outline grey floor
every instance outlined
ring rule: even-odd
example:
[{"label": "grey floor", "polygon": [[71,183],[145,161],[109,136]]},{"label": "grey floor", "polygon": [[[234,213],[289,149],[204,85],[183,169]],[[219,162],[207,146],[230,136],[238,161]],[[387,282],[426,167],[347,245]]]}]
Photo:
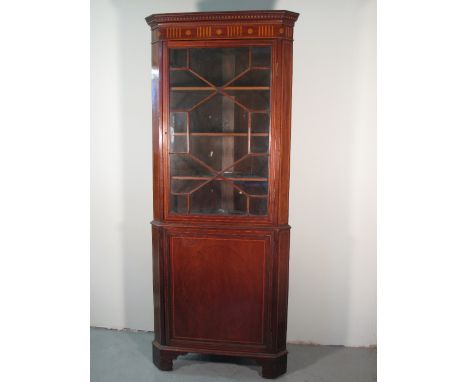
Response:
[{"label": "grey floor", "polygon": [[[260,367],[248,361],[224,357],[213,357],[191,354],[184,356],[179,356],[174,363],[174,370],[169,372],[159,371],[152,363],[151,343],[153,338],[153,333],[121,331],[91,328],[91,382],[141,382],[172,381],[262,381],[260,374]],[[376,349],[358,348],[351,348],[328,346],[288,345],[288,372],[275,381],[354,382],[367,382],[376,381]]]}]

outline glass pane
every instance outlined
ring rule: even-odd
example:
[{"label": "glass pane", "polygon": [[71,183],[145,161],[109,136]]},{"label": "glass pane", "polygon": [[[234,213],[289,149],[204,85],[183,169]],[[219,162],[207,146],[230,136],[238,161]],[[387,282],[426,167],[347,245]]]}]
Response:
[{"label": "glass pane", "polygon": [[170,76],[170,86],[185,87],[191,86],[206,87],[210,87],[207,83],[203,81],[190,72],[185,70],[178,70],[172,72]]},{"label": "glass pane", "polygon": [[182,195],[171,195],[170,203],[171,205],[171,211],[178,213],[186,214],[187,212],[187,208],[188,204],[187,203],[187,198],[189,197]]},{"label": "glass pane", "polygon": [[268,177],[268,164],[269,156],[249,156],[244,159],[240,161],[230,168],[223,173],[225,177],[240,178],[238,177],[247,178],[264,178],[266,181]]},{"label": "glass pane", "polygon": [[173,68],[187,67],[187,50],[185,49],[171,49],[170,52],[170,67]]},{"label": "glass pane", "polygon": [[267,136],[252,136],[251,139],[251,146],[250,148],[251,152],[256,153],[267,153],[269,149],[269,137]]},{"label": "glass pane", "polygon": [[244,90],[228,90],[225,92],[234,98],[234,99],[250,111],[269,110],[270,104],[270,91]]},{"label": "glass pane", "polygon": [[172,153],[183,153],[187,152],[187,136],[185,135],[180,135],[174,136],[176,135],[171,135],[170,139],[170,143],[169,152]]},{"label": "glass pane", "polygon": [[211,48],[171,49],[169,81],[170,92],[169,135],[170,211],[177,214],[264,215],[268,214],[270,118],[271,47]]},{"label": "glass pane", "polygon": [[170,104],[171,110],[184,110],[188,111],[194,107],[198,103],[206,99],[211,95],[214,94],[212,91],[207,91],[201,90],[203,91],[171,91],[170,98]]},{"label": "glass pane", "polygon": [[269,131],[269,114],[267,113],[252,113],[251,116],[251,129],[252,133],[268,133]]},{"label": "glass pane", "polygon": [[206,180],[201,179],[195,180],[191,179],[187,179],[175,178],[173,177],[171,181],[171,192],[175,194],[187,194],[192,192],[198,187],[202,184],[206,182]]},{"label": "glass pane", "polygon": [[248,136],[205,136],[191,135],[190,140],[190,153],[197,158],[213,169],[219,171],[231,166],[239,159],[247,155],[248,145]]},{"label": "glass pane", "polygon": [[232,80],[235,76],[248,69],[249,65],[249,48],[244,47],[240,48],[202,48],[190,49],[190,68],[207,80],[215,86],[220,86],[225,85],[228,81]]},{"label": "glass pane", "polygon": [[231,99],[220,94],[218,94],[190,112],[190,129],[191,133],[202,132],[248,132],[248,112],[238,105]]},{"label": "glass pane", "polygon": [[235,184],[246,193],[250,195],[267,195],[268,193],[268,182],[266,181],[251,181],[247,179],[241,179],[244,181],[238,181],[233,183]]},{"label": "glass pane", "polygon": [[250,209],[249,213],[252,215],[266,215],[267,213],[267,199],[265,198],[250,198]]},{"label": "glass pane", "polygon": [[239,78],[230,84],[229,83],[229,87],[241,86],[245,87],[246,86],[262,86],[266,87],[270,86],[270,70],[254,69],[255,70],[250,70]]},{"label": "glass pane", "polygon": [[270,47],[252,47],[252,66],[255,67],[271,67],[271,51]]},{"label": "glass pane", "polygon": [[192,158],[187,155],[181,154],[170,154],[170,170],[171,176],[208,176],[212,175],[212,172]]},{"label": "glass pane", "polygon": [[174,133],[186,133],[187,125],[187,114],[184,112],[173,112],[171,113],[170,114],[170,124],[171,134]]},{"label": "glass pane", "polygon": [[214,180],[202,187],[191,195],[191,213],[202,214],[229,214],[242,215],[247,213],[247,199],[244,193],[234,187],[231,183],[224,181]]}]

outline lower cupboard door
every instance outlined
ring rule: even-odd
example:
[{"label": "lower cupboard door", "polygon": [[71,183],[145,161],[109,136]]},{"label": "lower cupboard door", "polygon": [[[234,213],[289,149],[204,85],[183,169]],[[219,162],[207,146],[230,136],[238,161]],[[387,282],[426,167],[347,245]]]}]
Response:
[{"label": "lower cupboard door", "polygon": [[185,234],[169,235],[167,266],[168,288],[168,303],[167,316],[169,342],[175,344],[199,342],[210,343],[227,343],[258,346],[265,344],[266,329],[269,303],[267,301],[270,270],[271,237],[267,235],[255,237],[231,237],[212,235],[189,235]]}]

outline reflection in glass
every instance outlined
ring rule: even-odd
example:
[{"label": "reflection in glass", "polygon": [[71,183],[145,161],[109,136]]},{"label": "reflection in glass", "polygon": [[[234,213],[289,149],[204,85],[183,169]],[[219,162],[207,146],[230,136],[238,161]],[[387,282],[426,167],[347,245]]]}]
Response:
[{"label": "reflection in glass", "polygon": [[170,138],[170,142],[169,151],[171,153],[186,153],[188,149],[187,144],[187,136],[185,135],[181,135],[174,136],[176,135],[172,135]]},{"label": "reflection in glass", "polygon": [[170,114],[170,123],[171,133],[184,133],[186,132],[187,124],[187,114],[184,112],[173,112],[171,113]]}]

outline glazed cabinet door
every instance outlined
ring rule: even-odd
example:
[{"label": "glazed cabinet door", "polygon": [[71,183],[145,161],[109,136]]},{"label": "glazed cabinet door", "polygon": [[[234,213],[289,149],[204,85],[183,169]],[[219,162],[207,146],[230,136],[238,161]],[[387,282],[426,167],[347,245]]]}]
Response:
[{"label": "glazed cabinet door", "polygon": [[219,42],[217,47],[197,46],[171,46],[167,48],[168,81],[167,146],[167,193],[168,215],[197,216],[202,219],[210,216],[229,217],[265,218],[269,213],[270,189],[271,98],[273,45],[264,44],[219,47]]},{"label": "glazed cabinet door", "polygon": [[216,347],[222,343],[224,348],[231,346],[235,348],[244,347],[252,349],[264,349],[268,343],[270,307],[268,301],[270,292],[272,235],[264,232],[248,234],[244,233],[228,234],[222,232],[192,229],[172,228],[167,231],[166,240],[166,274],[167,286],[166,295],[167,331],[166,336],[169,345],[203,344],[208,347]]}]

